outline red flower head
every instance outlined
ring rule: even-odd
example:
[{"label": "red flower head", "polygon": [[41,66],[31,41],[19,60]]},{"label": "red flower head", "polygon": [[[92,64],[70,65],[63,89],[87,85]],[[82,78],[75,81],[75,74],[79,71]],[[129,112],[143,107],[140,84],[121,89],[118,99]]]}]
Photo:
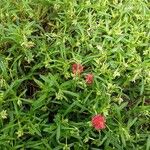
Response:
[{"label": "red flower head", "polygon": [[92,84],[93,82],[94,77],[93,74],[87,74],[85,78],[86,78],[86,83],[88,84]]},{"label": "red flower head", "polygon": [[91,120],[93,127],[97,130],[104,129],[106,127],[105,124],[106,120],[105,122],[105,117],[99,114],[97,115],[96,115],[92,117],[92,122]]},{"label": "red flower head", "polygon": [[72,66],[72,70],[73,74],[77,74],[80,75],[83,71],[83,66],[80,64],[73,64]]}]

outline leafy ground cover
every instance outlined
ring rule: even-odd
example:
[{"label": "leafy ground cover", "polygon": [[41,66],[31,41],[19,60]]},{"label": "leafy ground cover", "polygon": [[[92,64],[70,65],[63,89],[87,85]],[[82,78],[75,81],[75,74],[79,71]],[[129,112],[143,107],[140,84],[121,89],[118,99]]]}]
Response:
[{"label": "leafy ground cover", "polygon": [[150,150],[150,144],[150,59],[150,3],[146,0],[1,0],[0,3],[0,150],[62,150],[121,150]]}]

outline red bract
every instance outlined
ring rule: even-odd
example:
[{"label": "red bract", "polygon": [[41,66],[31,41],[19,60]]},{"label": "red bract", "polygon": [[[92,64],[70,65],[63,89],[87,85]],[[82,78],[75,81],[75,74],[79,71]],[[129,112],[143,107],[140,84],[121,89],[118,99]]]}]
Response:
[{"label": "red bract", "polygon": [[80,64],[73,64],[72,66],[72,70],[73,74],[77,74],[80,75],[83,71],[83,66]]},{"label": "red bract", "polygon": [[94,77],[93,74],[87,74],[85,78],[86,78],[86,83],[88,84],[92,84],[93,82]]},{"label": "red bract", "polygon": [[92,123],[93,127],[97,130],[104,129],[106,127],[105,124],[106,120],[105,122],[105,117],[99,114],[92,117]]}]

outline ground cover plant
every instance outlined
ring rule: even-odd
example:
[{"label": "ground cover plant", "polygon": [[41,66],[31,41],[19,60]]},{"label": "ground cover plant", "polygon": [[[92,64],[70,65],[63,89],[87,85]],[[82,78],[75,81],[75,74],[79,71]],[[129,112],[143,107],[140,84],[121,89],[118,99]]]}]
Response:
[{"label": "ground cover plant", "polygon": [[0,3],[0,150],[85,150],[150,150],[150,145],[150,61],[150,4],[148,0],[1,0]]}]

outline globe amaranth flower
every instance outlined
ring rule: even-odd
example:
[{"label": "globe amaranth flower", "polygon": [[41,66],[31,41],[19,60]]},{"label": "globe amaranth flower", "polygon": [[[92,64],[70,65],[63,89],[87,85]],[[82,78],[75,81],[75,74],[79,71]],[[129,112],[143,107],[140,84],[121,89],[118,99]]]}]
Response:
[{"label": "globe amaranth flower", "polygon": [[106,127],[105,123],[106,121],[104,116],[100,114],[96,114],[98,115],[93,116],[91,122],[92,122],[92,126],[97,130],[100,130],[105,128]]},{"label": "globe amaranth flower", "polygon": [[74,63],[72,66],[72,70],[73,74],[78,75],[76,74],[80,75],[83,71],[84,67],[80,64],[78,64]]},{"label": "globe amaranth flower", "polygon": [[87,74],[85,78],[87,84],[92,84],[94,80],[94,78],[93,74],[89,73],[91,74]]}]

